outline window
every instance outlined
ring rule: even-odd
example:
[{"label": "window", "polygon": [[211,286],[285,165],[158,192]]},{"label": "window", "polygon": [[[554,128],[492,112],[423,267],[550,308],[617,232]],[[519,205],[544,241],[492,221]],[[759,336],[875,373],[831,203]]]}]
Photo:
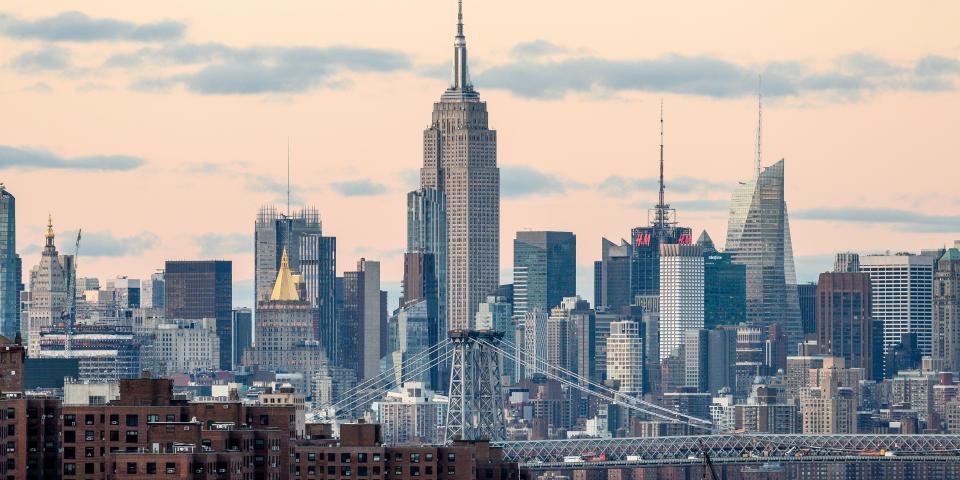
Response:
[{"label": "window", "polygon": [[85,419],[84,421],[85,425],[94,425],[95,421],[95,415],[91,414],[87,414],[85,415]]},{"label": "window", "polygon": [[417,477],[421,476],[420,475],[420,467],[418,466],[411,466],[410,469],[410,476]]},{"label": "window", "polygon": [[159,415],[155,414],[148,414],[147,417],[147,422],[150,423],[156,423],[160,421],[159,419]]},{"label": "window", "polygon": [[63,458],[66,459],[75,459],[76,457],[75,447],[64,447],[63,454]]},{"label": "window", "polygon": [[138,416],[136,415],[135,415],[130,414],[126,415],[126,425],[129,426],[137,426],[138,424]]},{"label": "window", "polygon": [[138,431],[132,430],[134,431],[126,431],[126,443],[137,443],[138,441]]},{"label": "window", "polygon": [[127,463],[127,473],[130,474],[137,474],[137,463],[132,462],[128,462],[130,463]]},{"label": "window", "polygon": [[455,467],[454,465],[450,465],[449,467],[448,465],[447,474],[449,476],[451,476],[455,475]]},{"label": "window", "polygon": [[259,417],[260,425],[269,425],[269,416],[267,415],[260,415]]},{"label": "window", "polygon": [[150,462],[146,464],[146,473],[149,474],[156,474],[157,472],[157,464],[153,462]]},{"label": "window", "polygon": [[380,453],[374,453],[373,456],[373,460],[374,462],[378,462],[381,461],[381,457]]},{"label": "window", "polygon": [[72,430],[66,430],[68,431],[64,431],[64,443],[74,443],[75,441],[75,436],[76,432]]},{"label": "window", "polygon": [[86,447],[85,449],[84,456],[88,458],[94,457],[95,455],[95,451],[94,447]]},{"label": "window", "polygon": [[119,441],[119,431],[115,430],[113,430],[109,432],[109,440],[115,442]]},{"label": "window", "polygon": [[357,462],[360,463],[366,463],[368,460],[368,454],[362,452],[357,454]]},{"label": "window", "polygon": [[12,453],[16,451],[15,444],[14,442],[7,442],[6,445],[6,452],[8,453]]},{"label": "window", "polygon": [[455,461],[456,458],[454,453],[448,453],[447,455],[447,459],[450,463],[451,462]]},{"label": "window", "polygon": [[316,459],[316,453],[312,452],[311,452],[307,454],[307,460],[310,461],[315,461]]},{"label": "window", "polygon": [[264,449],[265,445],[265,443],[264,439],[260,438],[254,440],[254,449],[256,450],[260,450]]},{"label": "window", "polygon": [[109,416],[110,420],[110,424],[113,425],[119,425],[119,415],[115,414],[112,414]]},{"label": "window", "polygon": [[16,417],[16,410],[13,408],[7,408],[6,411],[6,418],[9,419],[15,419]]},{"label": "window", "polygon": [[176,416],[172,414],[169,414],[165,416],[165,421],[168,422],[174,422],[176,417]]},{"label": "window", "polygon": [[90,442],[94,441],[95,439],[95,432],[93,431],[85,431],[85,441]]},{"label": "window", "polygon": [[16,425],[14,424],[11,424],[7,425],[7,434],[8,436],[12,436],[16,435]]},{"label": "window", "polygon": [[433,453],[426,453],[425,456],[425,461],[428,462],[432,462],[434,457]]},{"label": "window", "polygon": [[351,454],[349,453],[341,453],[341,463],[350,463],[351,461]]},{"label": "window", "polygon": [[176,464],[172,462],[167,462],[165,466],[165,473],[168,474],[173,474],[177,473],[177,471]]},{"label": "window", "polygon": [[76,419],[75,415],[69,414],[71,415],[64,415],[64,426],[75,426],[76,424]]},{"label": "window", "polygon": [[85,463],[84,466],[84,473],[87,474],[91,474],[95,473],[95,464],[93,463]]},{"label": "window", "polygon": [[64,475],[71,475],[71,476],[76,474],[76,464],[72,463],[66,463],[63,465],[63,469]]},{"label": "window", "polygon": [[410,463],[419,463],[420,461],[420,454],[418,453],[411,453],[410,456]]}]

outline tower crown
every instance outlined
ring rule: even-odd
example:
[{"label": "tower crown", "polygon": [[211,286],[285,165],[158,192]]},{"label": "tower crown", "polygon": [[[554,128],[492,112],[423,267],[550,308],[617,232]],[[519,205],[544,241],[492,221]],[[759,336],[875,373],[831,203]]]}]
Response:
[{"label": "tower crown", "polygon": [[299,293],[297,291],[295,279],[291,272],[286,248],[284,248],[282,254],[280,266],[272,294],[270,299],[273,301],[300,301]]}]

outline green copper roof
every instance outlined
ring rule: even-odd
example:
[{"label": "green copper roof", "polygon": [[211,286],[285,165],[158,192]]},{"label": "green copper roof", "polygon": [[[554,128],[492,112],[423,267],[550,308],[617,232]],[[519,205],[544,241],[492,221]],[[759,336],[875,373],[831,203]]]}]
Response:
[{"label": "green copper roof", "polygon": [[943,256],[939,259],[942,261],[944,260],[953,261],[960,261],[960,249],[956,248],[947,249]]}]

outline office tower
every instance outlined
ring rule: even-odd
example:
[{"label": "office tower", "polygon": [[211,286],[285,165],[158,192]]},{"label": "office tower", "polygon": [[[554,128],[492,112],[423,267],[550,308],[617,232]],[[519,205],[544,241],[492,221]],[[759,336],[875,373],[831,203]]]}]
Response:
[{"label": "office tower", "polygon": [[22,264],[20,256],[16,253],[16,218],[15,197],[0,183],[0,334],[12,340],[20,331],[20,293],[23,289],[22,278]]},{"label": "office tower", "polygon": [[576,351],[577,347],[575,333],[568,310],[561,306],[552,309],[547,321],[546,361],[550,366],[576,372],[578,356]]},{"label": "office tower", "polygon": [[782,325],[791,345],[799,344],[803,337],[787,209],[784,197],[784,160],[760,170],[759,163],[756,177],[746,182],[742,182],[732,195],[726,245],[726,251],[732,255],[733,261],[746,266],[747,282],[747,321],[755,324],[768,325],[776,323]]},{"label": "office tower", "polygon": [[700,329],[704,327],[704,256],[702,247],[694,245],[672,244],[665,244],[660,247],[659,260],[660,264],[659,269],[660,276],[659,327],[660,359],[679,354],[679,348],[683,343],[685,331],[689,329]]},{"label": "office tower", "polygon": [[515,383],[542,371],[547,358],[548,318],[546,314],[535,307],[516,323],[516,336],[518,340],[515,345],[515,355],[517,362],[515,369]]},{"label": "office tower", "polygon": [[443,94],[439,102],[434,103],[431,124],[423,133],[423,167],[420,172],[422,187],[432,187],[446,195],[448,289],[447,294],[447,321],[449,329],[465,329],[471,326],[478,304],[499,285],[500,172],[497,166],[496,132],[489,129],[486,103],[481,101],[469,78],[466,42],[463,32],[462,14],[458,12],[457,34],[454,42],[453,83]]},{"label": "office tower", "polygon": [[655,395],[655,397],[661,393],[661,365],[660,360],[659,295],[637,296],[637,302],[641,311],[641,336],[643,340],[643,364],[644,368],[643,375],[643,392]]},{"label": "office tower", "polygon": [[521,318],[534,308],[546,313],[560,304],[564,297],[576,296],[576,237],[572,233],[566,232],[534,231],[522,231],[517,233],[514,243],[514,298],[513,307],[514,317]]},{"label": "office tower", "polygon": [[716,251],[712,240],[705,230],[699,238],[696,244],[704,249],[704,327],[709,330],[721,325],[736,325],[742,323],[746,320],[746,268],[743,264],[734,263],[730,254]]},{"label": "office tower", "polygon": [[343,283],[343,310],[339,326],[341,350],[341,365],[351,369],[356,373],[358,379],[362,380],[378,374],[380,357],[386,352],[381,352],[382,334],[386,332],[384,323],[386,307],[380,293],[380,264],[376,261],[369,261],[362,258],[357,264],[357,271],[344,272]]},{"label": "office tower", "polygon": [[710,357],[708,336],[709,332],[704,329],[688,329],[683,332],[684,342],[684,386],[697,392],[709,392],[708,375]]},{"label": "office tower", "polygon": [[132,279],[124,276],[109,280],[107,280],[106,291],[112,291],[117,308],[124,310],[139,308],[141,303],[141,283],[139,279]]},{"label": "office tower", "polygon": [[73,255],[60,255],[56,248],[52,219],[48,217],[48,223],[45,233],[45,244],[39,264],[32,269],[30,275],[29,310],[27,314],[28,328],[24,329],[28,335],[28,355],[32,357],[39,352],[40,331],[56,326],[67,326],[70,322],[70,314],[72,289],[71,285],[75,280],[75,267]]},{"label": "office tower", "polygon": [[322,226],[318,210],[313,207],[305,207],[300,210],[281,212],[272,206],[264,206],[259,209],[255,223],[255,268],[254,277],[256,301],[264,301],[269,299],[276,279],[283,250],[287,250],[289,265],[293,272],[302,273],[300,262],[300,240],[302,236],[311,234],[322,235]]},{"label": "office tower", "polygon": [[856,273],[860,271],[860,258],[859,254],[851,252],[842,252],[835,255],[834,268],[834,272],[843,273]]},{"label": "office tower", "polygon": [[631,228],[631,242],[633,247],[631,253],[631,300],[639,295],[657,295],[660,291],[660,263],[661,245],[672,244],[688,245],[693,243],[692,232],[690,228],[678,226],[676,212],[665,200],[664,168],[663,111],[661,103],[660,128],[659,169],[659,192],[658,203],[648,211],[649,226]]},{"label": "office tower", "polygon": [[165,318],[170,319],[197,320],[208,318],[216,318],[216,331],[220,344],[220,370],[231,370],[233,366],[230,361],[233,357],[231,331],[232,301],[232,262],[221,260],[199,260],[197,261],[166,261],[165,266]]},{"label": "office tower", "polygon": [[601,260],[595,264],[595,298],[596,308],[614,312],[619,311],[622,307],[633,304],[633,296],[631,292],[631,268],[632,246],[624,240],[618,245],[603,237],[601,247]]},{"label": "office tower", "polygon": [[805,336],[816,333],[817,321],[817,283],[811,282],[797,285],[798,297],[802,329]]},{"label": "office tower", "polygon": [[407,252],[433,256],[436,293],[436,319],[438,338],[446,338],[448,329],[448,293],[449,283],[448,274],[446,195],[434,188],[425,187],[408,193],[407,198]]},{"label": "office tower", "polygon": [[590,306],[589,302],[582,300],[578,296],[565,299],[561,305],[567,313],[568,319],[573,337],[572,341],[574,350],[573,371],[581,377],[597,382],[600,380],[596,370],[596,313]]},{"label": "office tower", "polygon": [[612,381],[617,383],[617,390],[630,395],[638,396],[642,393],[643,377],[643,361],[642,356],[643,346],[638,323],[630,320],[610,322],[610,334],[606,341],[606,378],[608,382]]},{"label": "office tower", "polygon": [[165,286],[163,269],[150,275],[150,277],[141,283],[140,304],[142,308],[151,308],[164,309]]},{"label": "office tower", "polygon": [[922,355],[931,355],[931,345],[933,272],[937,257],[930,255],[919,255],[902,253],[891,255],[868,255],[860,257],[860,271],[869,274],[871,283],[873,318],[883,322],[884,340],[884,354],[890,352],[891,348],[900,342],[902,335],[908,333],[916,333],[918,346]]},{"label": "office tower", "polygon": [[416,361],[410,360],[428,349],[434,344],[429,343],[430,326],[433,321],[428,306],[428,301],[424,299],[409,300],[401,306],[396,315],[396,329],[395,348],[392,353],[395,372],[395,381],[400,384],[406,381],[422,383],[425,387],[439,386],[438,367],[428,368],[434,356],[426,358],[420,358]]},{"label": "office tower", "polygon": [[933,313],[932,355],[934,368],[940,371],[960,372],[960,249],[952,248],[947,250],[937,263],[934,275],[932,314]]},{"label": "office tower", "polygon": [[817,341],[823,355],[835,357],[842,357],[849,368],[864,368],[867,378],[873,378],[873,356],[880,353],[873,351],[872,295],[870,277],[865,273],[845,273],[827,272],[820,274],[816,290],[817,315],[816,328]]},{"label": "office tower", "polygon": [[735,327],[725,326],[709,331],[707,340],[708,344],[707,389],[706,391],[715,394],[724,388],[729,388],[732,392],[736,386],[736,362],[737,332]]},{"label": "office tower", "polygon": [[[427,349],[440,342],[447,336],[439,319],[439,290],[436,260],[435,254],[430,253],[416,252],[404,254],[404,271],[400,304],[402,312],[408,305],[416,303],[418,313],[421,309],[425,328],[423,338],[415,341],[425,345]],[[448,372],[444,362],[432,362],[425,382],[428,387],[436,390],[440,389]],[[438,351],[430,355],[430,360],[435,360],[444,352]]]},{"label": "office tower", "polygon": [[244,353],[252,347],[254,338],[252,309],[244,306],[243,308],[233,309],[231,315],[231,338],[233,342],[231,352],[232,356],[231,360],[233,365],[238,365],[242,364]]},{"label": "office tower", "polygon": [[337,346],[339,333],[337,329],[335,300],[336,256],[336,237],[326,236],[313,233],[305,233],[300,236],[299,242],[300,256],[299,272],[303,282],[307,300],[318,310],[319,318],[319,341],[331,362],[336,362]]}]

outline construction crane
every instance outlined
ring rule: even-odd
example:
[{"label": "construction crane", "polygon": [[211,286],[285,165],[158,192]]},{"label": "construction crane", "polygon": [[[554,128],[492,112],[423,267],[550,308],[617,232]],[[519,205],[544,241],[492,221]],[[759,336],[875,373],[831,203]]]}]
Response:
[{"label": "construction crane", "polygon": [[704,480],[719,480],[713,464],[711,460],[708,452],[701,439],[699,443],[701,452],[703,456],[704,462],[704,470],[702,478]]},{"label": "construction crane", "polygon": [[76,275],[82,229],[78,229],[77,238],[76,238],[73,262],[73,270],[74,274],[69,291],[71,292],[70,305],[70,312],[71,328],[76,319],[76,287],[77,279]]}]

